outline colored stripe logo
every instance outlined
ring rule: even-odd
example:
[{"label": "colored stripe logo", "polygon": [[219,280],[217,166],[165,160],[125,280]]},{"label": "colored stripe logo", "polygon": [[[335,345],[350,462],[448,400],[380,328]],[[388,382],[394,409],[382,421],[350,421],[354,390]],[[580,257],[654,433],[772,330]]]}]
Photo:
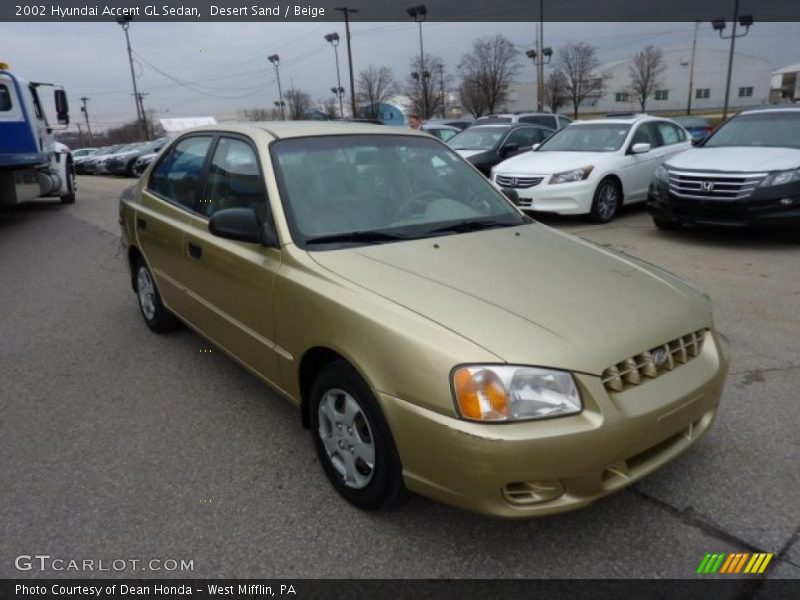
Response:
[{"label": "colored stripe logo", "polygon": [[763,574],[774,556],[773,553],[707,553],[696,570],[697,574]]}]

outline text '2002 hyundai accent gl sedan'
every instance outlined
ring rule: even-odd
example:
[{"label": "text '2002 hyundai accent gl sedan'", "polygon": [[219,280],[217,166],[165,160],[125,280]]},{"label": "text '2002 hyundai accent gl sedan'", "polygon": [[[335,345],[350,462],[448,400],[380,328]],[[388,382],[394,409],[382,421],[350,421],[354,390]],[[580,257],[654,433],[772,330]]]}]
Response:
[{"label": "text '2002 hyundai accent gl sedan'", "polygon": [[298,406],[328,478],[345,499],[371,510],[395,502],[408,489],[468,509],[506,517],[528,517],[580,507],[653,471],[693,444],[708,429],[715,416],[729,362],[726,341],[715,331],[708,297],[674,275],[540,225],[519,212],[489,181],[442,143],[424,134],[359,124],[269,123],[203,128],[183,134],[166,149],[120,206],[122,236],[142,314],[149,328],[162,333],[184,321]]}]

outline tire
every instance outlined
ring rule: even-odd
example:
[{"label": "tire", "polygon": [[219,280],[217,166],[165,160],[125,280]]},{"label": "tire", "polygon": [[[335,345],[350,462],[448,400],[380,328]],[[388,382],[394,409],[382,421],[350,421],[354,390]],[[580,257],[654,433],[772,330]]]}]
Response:
[{"label": "tire", "polygon": [[337,492],[353,505],[364,510],[377,510],[397,504],[405,495],[401,463],[391,433],[378,404],[368,386],[356,371],[343,361],[337,361],[326,366],[317,377],[312,386],[310,400],[311,433],[316,451],[325,474]]},{"label": "tire", "polygon": [[658,229],[666,231],[671,231],[680,229],[682,227],[682,223],[678,221],[675,221],[661,217],[653,216],[653,220],[654,224]]},{"label": "tire", "polygon": [[153,332],[161,334],[175,330],[179,324],[177,318],[164,306],[150,270],[140,257],[136,262],[134,269],[133,281],[141,314],[147,325]]},{"label": "tire", "polygon": [[604,178],[598,185],[595,191],[589,218],[592,222],[599,223],[607,223],[613,220],[616,216],[623,203],[623,196],[619,185],[613,178]]},{"label": "tire", "polygon": [[66,164],[67,193],[61,196],[60,196],[61,204],[74,204],[76,200],[76,193],[75,174],[73,164],[71,161]]},{"label": "tire", "polygon": [[135,164],[136,159],[134,159],[129,162],[123,174],[127,177],[135,177],[136,175],[134,170]]}]

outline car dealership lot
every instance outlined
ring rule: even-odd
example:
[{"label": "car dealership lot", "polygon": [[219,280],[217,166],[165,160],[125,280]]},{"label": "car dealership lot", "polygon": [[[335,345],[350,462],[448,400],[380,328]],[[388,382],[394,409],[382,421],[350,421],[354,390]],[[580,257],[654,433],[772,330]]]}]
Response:
[{"label": "car dealership lot", "polygon": [[19,572],[13,567],[16,555],[42,553],[69,559],[165,558],[194,560],[192,573],[144,572],[140,575],[326,577],[690,577],[706,552],[773,552],[779,555],[768,571],[772,576],[800,577],[799,429],[800,245],[788,234],[695,230],[661,233],[642,210],[626,211],[610,225],[596,226],[581,220],[547,217],[547,223],[658,264],[701,285],[714,299],[716,324],[731,340],[733,364],[716,425],[697,446],[639,484],[575,513],[526,522],[505,522],[465,513],[415,496],[395,511],[369,515],[351,508],[327,484],[297,412],[239,366],[188,330],[156,337],[143,325],[119,250],[116,198],[131,180],[80,177],[77,204],[66,208],[56,201],[43,201],[0,213],[0,301],[4,307],[0,376],[4,384],[0,489],[0,574],[5,577],[24,575],[78,575],[74,572]]}]

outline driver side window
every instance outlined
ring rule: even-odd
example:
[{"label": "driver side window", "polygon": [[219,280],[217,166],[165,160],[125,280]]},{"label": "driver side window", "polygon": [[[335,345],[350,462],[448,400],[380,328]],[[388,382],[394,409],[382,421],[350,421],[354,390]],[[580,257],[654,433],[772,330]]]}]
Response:
[{"label": "driver side window", "polygon": [[194,211],[197,193],[201,180],[206,157],[212,142],[212,136],[192,136],[179,142],[167,152],[155,167],[148,184],[148,190],[172,202]]},{"label": "driver side window", "polygon": [[658,135],[653,123],[643,123],[638,128],[634,134],[631,142],[631,146],[635,144],[644,143],[650,144],[651,148],[657,147],[660,145]]}]

